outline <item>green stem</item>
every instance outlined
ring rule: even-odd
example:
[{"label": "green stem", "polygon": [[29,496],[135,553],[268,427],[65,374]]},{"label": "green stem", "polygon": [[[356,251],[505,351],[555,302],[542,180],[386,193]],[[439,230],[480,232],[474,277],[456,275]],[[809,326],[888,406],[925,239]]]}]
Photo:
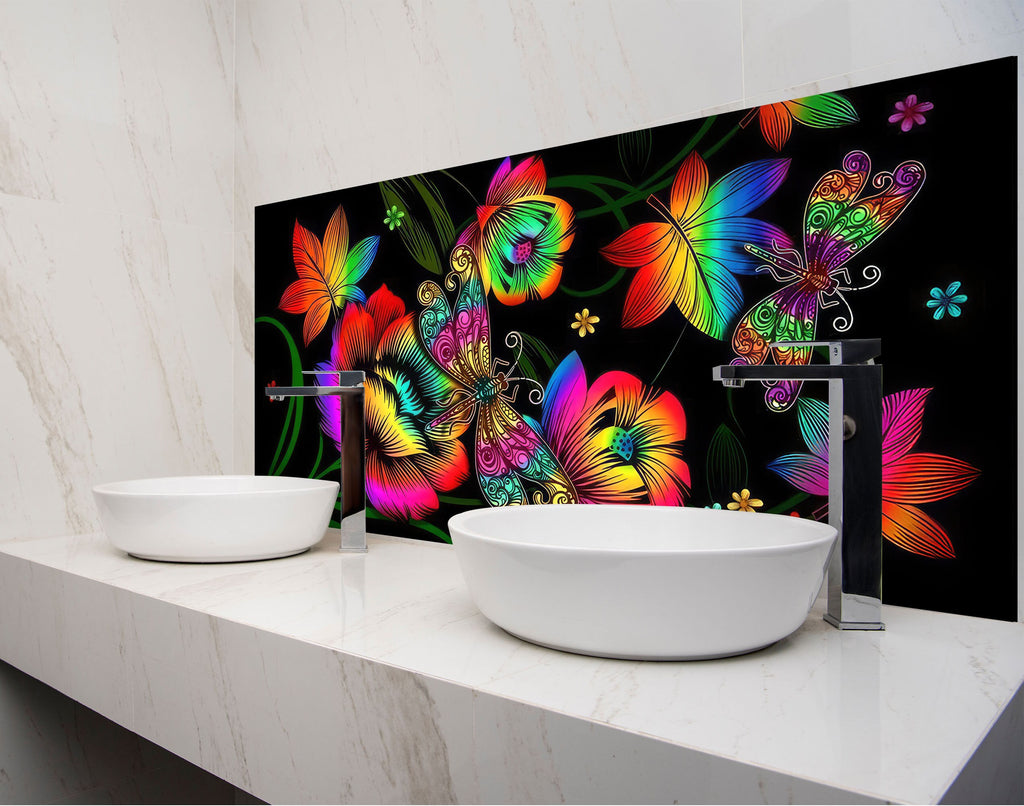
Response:
[{"label": "green stem", "polygon": [[483,502],[477,498],[463,498],[452,496],[442,495],[438,495],[438,500],[443,503],[461,506],[466,506],[477,507],[482,506]]},{"label": "green stem", "polygon": [[677,349],[686,329],[686,323],[684,323],[679,335],[671,350],[669,352],[660,368],[651,381],[652,386],[655,382],[656,383],[661,374],[664,370],[675,351]]},{"label": "green stem", "polygon": [[[663,175],[674,168],[675,165],[690,153],[703,138],[717,120],[717,116],[711,116],[706,119],[698,131],[694,135],[673,158],[647,180],[647,185],[656,181]],[[670,184],[675,175],[670,179],[653,189],[660,189]],[[643,186],[639,189],[643,191]],[[649,193],[650,189],[645,192]]]},{"label": "green stem", "polygon": [[[624,231],[629,225],[621,208],[622,204],[617,204],[613,196],[598,186],[598,182],[603,182],[631,192],[635,190],[631,185],[617,181],[594,176],[564,176],[551,179],[548,183],[548,189],[555,189],[568,187],[588,191],[606,204],[597,210],[610,211],[616,218],[620,226]],[[579,219],[598,214],[592,211],[575,211],[575,217]]]},{"label": "green stem", "polygon": [[[289,462],[298,439],[303,409],[303,397],[294,397],[289,399],[285,422],[269,471],[270,475],[280,475]],[[289,351],[292,373],[290,384],[294,386],[302,385],[301,364],[296,344],[288,331],[282,323],[273,317],[262,316],[255,319],[256,324],[270,324],[276,327],[283,336]]]},{"label": "green stem", "polygon": [[733,388],[726,388],[727,407],[730,415],[740,435],[746,436],[735,412],[734,405]]},{"label": "green stem", "polygon": [[410,524],[436,537],[442,542],[450,544],[452,543],[450,535],[434,525],[426,521],[418,520],[412,520]]},{"label": "green stem", "polygon": [[[679,162],[693,151],[717,120],[717,116],[711,116],[705,120],[700,128],[672,159],[667,162],[656,172],[643,183],[616,200],[599,207],[576,212],[576,218],[586,218],[612,212],[618,215],[624,207],[645,199],[651,194],[662,190],[671,185],[674,180],[674,175],[661,179],[667,173],[676,168]],[[710,157],[725,145],[736,133],[739,127],[735,125],[732,129],[704,152],[704,158]]]},{"label": "green stem", "polygon": [[318,478],[319,465],[323,455],[323,444],[324,442],[322,434],[319,437],[318,450],[315,462],[308,476],[310,478]]},{"label": "green stem", "polygon": [[[442,542],[449,544],[452,542],[450,536],[441,529],[426,521],[420,520],[410,520],[409,525],[426,532],[437,538]],[[381,513],[368,505],[365,512],[368,519],[385,520],[390,520]],[[332,526],[336,525],[332,520]]]},{"label": "green stem", "polygon": [[318,473],[317,478],[325,478],[340,472],[341,468],[340,458],[338,459]]},{"label": "green stem", "polygon": [[740,126],[736,125],[716,143],[704,152],[704,158],[710,158],[730,140],[739,131]]},{"label": "green stem", "polygon": [[582,291],[571,289],[564,286],[560,286],[560,290],[570,296],[578,298],[585,298],[600,295],[614,286],[621,280],[625,273],[625,269],[620,267],[616,273],[610,279],[600,286],[593,289]]},{"label": "green stem", "polygon": [[805,492],[798,492],[789,498],[765,510],[766,512],[771,513],[778,514],[786,512],[811,497]]}]

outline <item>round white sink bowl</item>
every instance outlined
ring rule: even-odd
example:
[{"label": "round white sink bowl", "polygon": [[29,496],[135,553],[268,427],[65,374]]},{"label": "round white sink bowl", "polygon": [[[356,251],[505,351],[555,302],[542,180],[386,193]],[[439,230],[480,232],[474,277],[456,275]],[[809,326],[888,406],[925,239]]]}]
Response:
[{"label": "round white sink bowl", "polygon": [[786,637],[802,625],[819,591],[837,531],[828,525],[790,516],[677,507],[590,505],[533,505],[464,511],[449,520],[454,547],[471,595],[484,616],[511,634],[537,644],[586,655],[644,660],[690,660],[722,657],[755,651]]},{"label": "round white sink bowl", "polygon": [[322,540],[337,499],[339,483],[334,481],[276,476],[187,476],[114,482],[92,488],[105,534],[115,547],[142,559],[184,562],[224,562],[269,559],[301,553]]}]

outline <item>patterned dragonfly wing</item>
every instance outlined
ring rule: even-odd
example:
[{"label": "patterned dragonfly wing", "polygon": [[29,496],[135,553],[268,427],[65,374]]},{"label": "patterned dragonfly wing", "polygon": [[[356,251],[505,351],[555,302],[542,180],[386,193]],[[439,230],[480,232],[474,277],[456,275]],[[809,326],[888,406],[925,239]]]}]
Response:
[{"label": "patterned dragonfly wing", "polygon": [[424,307],[419,316],[418,325],[420,335],[429,353],[445,372],[471,390],[490,375],[491,359],[489,317],[480,276],[472,250],[462,244],[453,250],[451,259],[452,271],[446,277],[445,284],[449,290],[460,289],[453,310],[442,290],[434,281],[426,281],[419,286],[417,293],[418,300]]},{"label": "patterned dragonfly wing", "polygon": [[[811,347],[770,347],[772,343],[782,341],[813,341],[815,337],[816,321],[818,309],[818,294],[808,279],[801,279],[774,292],[754,306],[739,322],[733,334],[732,347],[738,358],[734,359],[733,364],[763,364],[770,356],[777,365],[808,364],[812,354]],[[765,401],[769,408],[777,412],[787,411],[798,397],[803,382],[797,381],[779,381],[770,385],[765,394]]]},{"label": "patterned dragonfly wing", "polygon": [[830,172],[821,178],[810,195],[805,212],[804,245],[808,274],[824,286],[828,286],[828,278],[891,226],[919,192],[926,177],[924,166],[918,161],[904,161],[892,173],[884,172],[877,174],[870,184],[880,190],[872,196],[859,198],[872,168],[870,158],[862,151],[853,151],[845,156],[842,169]]},{"label": "patterned dragonfly wing", "polygon": [[814,339],[816,317],[818,308],[817,295],[805,280],[800,280],[775,291],[755,305],[740,321],[735,328],[731,345],[738,358],[732,362],[754,365],[763,364],[771,356],[778,363],[807,363],[811,350],[768,348],[773,341],[808,341]]},{"label": "patterned dragonfly wing", "polygon": [[532,503],[526,481],[539,490],[532,495],[533,503],[576,503],[578,499],[576,492],[564,469],[536,427],[511,407],[503,397],[495,396],[492,400],[481,405],[478,416],[475,452],[477,478],[485,500],[492,506],[518,505]]}]

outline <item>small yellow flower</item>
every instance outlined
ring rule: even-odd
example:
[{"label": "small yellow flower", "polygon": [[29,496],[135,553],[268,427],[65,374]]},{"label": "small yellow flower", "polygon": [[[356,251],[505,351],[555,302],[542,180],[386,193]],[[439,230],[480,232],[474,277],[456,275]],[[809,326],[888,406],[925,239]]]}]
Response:
[{"label": "small yellow flower", "polygon": [[588,333],[595,333],[593,325],[600,321],[600,317],[590,315],[588,308],[584,308],[581,312],[575,314],[576,321],[570,325],[572,329],[577,329],[580,337],[582,338]]},{"label": "small yellow flower", "polygon": [[763,501],[755,498],[751,498],[749,489],[744,488],[740,493],[732,492],[733,501],[727,504],[728,509],[734,511],[738,510],[750,512],[754,512],[756,507],[763,507]]}]

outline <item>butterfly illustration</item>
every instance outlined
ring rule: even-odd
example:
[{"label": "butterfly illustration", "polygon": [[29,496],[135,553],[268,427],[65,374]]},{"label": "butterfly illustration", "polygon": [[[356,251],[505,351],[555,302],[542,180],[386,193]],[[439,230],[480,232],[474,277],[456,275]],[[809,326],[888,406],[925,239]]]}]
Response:
[{"label": "butterfly illustration", "polygon": [[[512,406],[524,378],[511,377],[515,366],[497,359],[492,364],[489,314],[479,266],[472,248],[457,244],[450,256],[451,271],[444,282],[448,290],[460,289],[453,310],[439,285],[429,280],[420,285],[416,294],[423,307],[418,320],[419,332],[428,352],[457,388],[441,403],[445,411],[426,425],[427,435],[453,437],[465,432],[476,420],[475,459],[477,478],[485,500],[492,506],[533,503],[576,503],[577,492],[534,421],[518,413]],[[504,341],[511,348],[521,347],[520,335],[512,331]],[[530,402],[539,403],[540,388],[531,390]],[[531,497],[526,483],[538,488]]]},{"label": "butterfly illustration", "polygon": [[[743,248],[765,263],[758,270],[768,270],[777,281],[788,283],[753,306],[739,321],[732,336],[732,347],[737,356],[732,364],[763,364],[770,357],[779,365],[808,364],[813,349],[809,346],[772,345],[776,342],[814,341],[818,311],[840,305],[844,307],[831,323],[838,333],[850,329],[854,318],[843,293],[870,287],[882,277],[879,267],[870,265],[861,270],[865,283],[852,287],[847,263],[888,229],[913,200],[925,181],[925,167],[918,161],[904,161],[891,172],[878,172],[871,183],[879,191],[873,196],[861,197],[872,168],[868,154],[854,150],[844,157],[841,169],[832,170],[820,178],[810,194],[805,208],[803,253],[776,245],[769,251],[748,242]],[[782,381],[771,384],[764,397],[769,408],[778,412],[789,410],[799,393],[802,381]]]}]

